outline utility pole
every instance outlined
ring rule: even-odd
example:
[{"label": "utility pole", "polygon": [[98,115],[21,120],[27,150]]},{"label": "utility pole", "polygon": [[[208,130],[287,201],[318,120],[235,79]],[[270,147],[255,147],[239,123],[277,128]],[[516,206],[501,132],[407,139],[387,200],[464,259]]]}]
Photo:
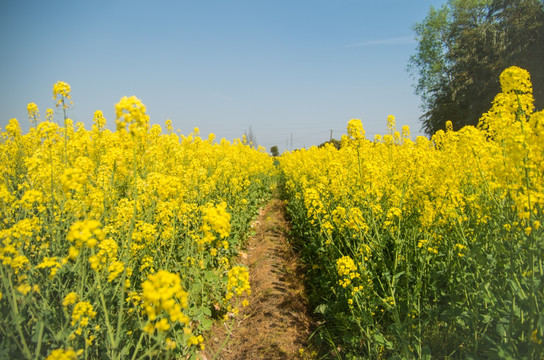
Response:
[{"label": "utility pole", "polygon": [[330,133],[330,137],[329,141],[332,141],[332,137],[333,131],[331,128]]},{"label": "utility pole", "polygon": [[293,148],[293,137],[292,132],[290,135],[291,139],[290,143],[291,151]]}]

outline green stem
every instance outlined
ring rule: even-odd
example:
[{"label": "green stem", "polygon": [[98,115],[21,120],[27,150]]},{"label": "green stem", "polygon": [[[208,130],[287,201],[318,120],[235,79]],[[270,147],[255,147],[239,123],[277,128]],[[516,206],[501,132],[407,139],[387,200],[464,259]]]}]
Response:
[{"label": "green stem", "polygon": [[18,346],[24,354],[25,358],[30,359],[32,356],[31,352],[26,341],[24,332],[19,321],[19,310],[17,305],[17,301],[15,293],[15,289],[13,288],[11,280],[11,276],[9,276],[9,280],[10,280],[8,284],[5,283],[7,279],[2,268],[0,266],[1,275],[4,282],[4,287],[11,290],[8,297],[10,304],[11,312],[11,316],[18,334],[20,342],[15,339]]},{"label": "green stem", "polygon": [[100,291],[99,296],[101,301],[102,307],[105,317],[106,326],[108,331],[109,340],[111,345],[110,352],[111,350],[110,357],[112,359],[116,359],[117,345],[115,341],[115,337],[113,333],[113,330],[110,323],[108,312],[108,308],[107,308],[103,293],[104,292]]},{"label": "green stem", "polygon": [[231,334],[231,330],[234,323],[234,318],[232,318],[229,326],[228,327],[227,335],[225,339],[223,341],[220,347],[213,357],[212,360],[216,360],[219,355],[230,339]]},{"label": "green stem", "polygon": [[136,358],[136,356],[141,345],[141,343],[145,334],[144,331],[142,331],[136,346],[133,353],[132,360],[135,360]]},{"label": "green stem", "polygon": [[38,342],[35,351],[35,359],[38,359],[40,354],[43,337],[43,335],[45,324],[44,320],[43,320],[40,322],[38,335]]}]

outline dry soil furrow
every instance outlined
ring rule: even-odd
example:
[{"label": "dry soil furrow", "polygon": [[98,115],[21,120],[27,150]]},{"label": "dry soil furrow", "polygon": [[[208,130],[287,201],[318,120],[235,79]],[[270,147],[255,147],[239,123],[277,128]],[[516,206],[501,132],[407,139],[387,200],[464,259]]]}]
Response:
[{"label": "dry soil furrow", "polygon": [[[249,269],[252,292],[249,306],[243,309],[236,318],[231,329],[224,325],[219,325],[214,328],[207,342],[205,359],[211,360],[218,352],[217,359],[233,360],[270,359],[296,359],[300,348],[305,348],[310,332],[311,319],[308,312],[304,284],[304,275],[298,257],[287,242],[289,224],[285,217],[285,204],[275,196],[261,212],[255,224],[256,234],[250,240],[241,260]],[[230,339],[221,350],[220,346],[230,330]]]}]

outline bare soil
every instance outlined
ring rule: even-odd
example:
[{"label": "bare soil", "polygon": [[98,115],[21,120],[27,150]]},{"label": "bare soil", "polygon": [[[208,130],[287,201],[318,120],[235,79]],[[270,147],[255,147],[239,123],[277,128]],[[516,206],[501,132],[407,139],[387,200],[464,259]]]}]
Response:
[{"label": "bare soil", "polygon": [[[252,293],[249,306],[241,309],[240,314],[234,318],[234,325],[229,329],[230,321],[215,325],[206,340],[206,349],[201,358],[207,360],[218,359],[227,360],[276,359],[301,359],[299,349],[307,349],[307,341],[310,335],[312,322],[308,309],[304,283],[304,271],[297,255],[288,243],[289,224],[285,217],[285,203],[275,195],[262,211],[254,224],[256,233],[249,241],[246,251],[241,254],[240,261],[249,268]],[[230,331],[230,337],[225,346],[221,347],[228,335]]]}]

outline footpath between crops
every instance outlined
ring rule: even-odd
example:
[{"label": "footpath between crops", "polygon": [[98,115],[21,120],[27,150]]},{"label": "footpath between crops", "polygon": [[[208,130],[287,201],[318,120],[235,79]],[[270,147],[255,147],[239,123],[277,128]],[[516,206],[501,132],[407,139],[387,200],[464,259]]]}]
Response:
[{"label": "footpath between crops", "polygon": [[247,360],[258,359],[300,359],[300,349],[306,349],[312,323],[305,293],[304,272],[299,258],[287,241],[289,226],[285,213],[285,204],[276,192],[261,212],[254,224],[255,234],[249,241],[245,250],[241,254],[240,262],[248,267],[252,293],[249,306],[241,309],[240,313],[235,319],[231,328],[230,321],[214,326],[205,344],[206,350],[201,355],[203,360],[221,359],[228,360],[243,359]]}]

